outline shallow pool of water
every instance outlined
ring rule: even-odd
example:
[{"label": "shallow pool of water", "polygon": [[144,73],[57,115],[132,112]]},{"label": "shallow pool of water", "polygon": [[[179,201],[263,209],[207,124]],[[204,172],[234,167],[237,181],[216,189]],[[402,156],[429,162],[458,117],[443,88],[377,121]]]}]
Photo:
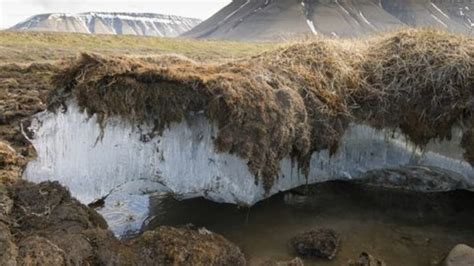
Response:
[{"label": "shallow pool of water", "polygon": [[422,194],[389,190],[341,182],[331,182],[298,189],[298,191],[279,194],[250,208],[215,203],[202,199],[195,199],[180,201],[167,197],[155,197],[151,199],[150,215],[143,229],[151,229],[160,225],[173,225],[192,224],[203,227],[221,234],[242,248],[251,266],[269,259],[278,260],[286,260],[296,257],[287,246],[288,240],[297,233],[319,227],[333,228],[341,235],[341,246],[335,259],[331,261],[321,260],[305,260],[305,265],[347,265],[348,260],[357,258],[361,252],[365,251],[383,260],[389,265],[437,265],[455,244],[464,243],[474,247],[474,193],[462,191],[443,193]]}]

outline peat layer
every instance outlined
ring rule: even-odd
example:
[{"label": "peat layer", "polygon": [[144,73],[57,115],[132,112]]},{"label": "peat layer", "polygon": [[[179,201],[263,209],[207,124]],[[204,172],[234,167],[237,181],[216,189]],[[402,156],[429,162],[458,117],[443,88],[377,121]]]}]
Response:
[{"label": "peat layer", "polygon": [[191,112],[202,112],[220,128],[215,143],[219,152],[229,152],[248,160],[249,169],[268,190],[279,172],[279,161],[288,156],[295,160],[303,171],[307,172],[311,153],[327,149],[335,153],[341,137],[350,122],[365,123],[377,128],[399,129],[413,142],[421,147],[433,139],[449,138],[454,125],[461,127],[464,133],[463,144],[466,160],[474,164],[474,139],[472,117],[474,109],[474,39],[431,29],[397,31],[362,40],[345,40],[323,39],[288,46],[250,58],[223,64],[198,64],[184,58],[168,57],[137,59],[84,54],[53,78],[55,87],[49,98],[49,110],[57,110],[73,97],[89,115],[97,115],[102,126],[106,126],[108,116],[119,116],[133,124],[147,123],[154,125],[157,134],[172,122],[181,122]]},{"label": "peat layer", "polygon": [[[20,128],[28,126],[27,121],[30,116],[46,108],[46,100],[48,93],[51,90],[50,77],[59,70],[59,66],[46,63],[34,63],[27,66],[12,64],[0,65],[0,139],[7,144],[11,145],[13,149],[27,159],[31,159],[35,156],[35,152],[29,141],[22,135]],[[0,154],[6,149],[0,143]],[[27,160],[19,165],[23,167]]]}]

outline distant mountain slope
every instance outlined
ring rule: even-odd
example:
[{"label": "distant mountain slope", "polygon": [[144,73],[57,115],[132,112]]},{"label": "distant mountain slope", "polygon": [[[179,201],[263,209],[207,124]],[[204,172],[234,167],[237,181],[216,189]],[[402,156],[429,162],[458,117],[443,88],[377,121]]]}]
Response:
[{"label": "distant mountain slope", "polygon": [[457,1],[447,0],[383,0],[381,2],[385,9],[403,22],[411,26],[434,26],[448,29],[452,31],[461,32],[468,32],[474,29],[474,1],[468,0],[459,0]]},{"label": "distant mountain slope", "polygon": [[49,31],[72,32],[102,34],[119,34],[136,35],[159,36],[175,37],[191,29],[202,21],[198,19],[181,17],[177,16],[146,13],[116,13],[94,12],[71,14],[60,13],[44,14],[34,16],[12,27],[11,30],[34,31]]},{"label": "distant mountain slope", "polygon": [[269,40],[282,39],[300,35],[320,34],[351,37],[373,32],[377,32],[403,26],[430,26],[442,28],[457,32],[469,33],[474,30],[474,2],[469,0],[333,0],[235,0],[210,18],[183,35],[184,36],[200,38],[215,38],[249,40]]}]

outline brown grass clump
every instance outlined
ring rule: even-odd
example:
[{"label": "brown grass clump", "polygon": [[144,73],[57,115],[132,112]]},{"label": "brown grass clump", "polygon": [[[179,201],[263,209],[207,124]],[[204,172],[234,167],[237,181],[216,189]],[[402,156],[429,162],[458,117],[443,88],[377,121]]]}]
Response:
[{"label": "brown grass clump", "polygon": [[91,115],[97,114],[102,125],[106,125],[107,117],[119,115],[131,123],[152,123],[158,132],[171,123],[182,121],[191,112],[204,111],[206,116],[217,124],[219,133],[215,141],[218,151],[236,154],[247,160],[250,171],[269,189],[278,173],[280,160],[288,156],[296,160],[304,172],[308,170],[310,156],[315,151],[327,149],[334,153],[349,122],[367,123],[378,128],[399,128],[416,144],[423,145],[433,138],[447,138],[454,124],[472,127],[471,114],[473,110],[474,60],[474,39],[433,30],[403,30],[364,40],[351,42],[322,39],[285,47],[250,58],[224,64],[200,64],[181,58],[159,58],[144,60],[84,54],[55,78],[55,89],[50,98],[50,108],[54,109],[71,97],[77,99],[79,105]]},{"label": "brown grass clump", "polygon": [[16,154],[15,150],[5,142],[0,141],[0,184],[10,183],[16,181],[20,177],[21,173],[21,167],[25,164],[25,160]]},{"label": "brown grass clump", "polygon": [[371,40],[362,55],[365,59],[358,63],[365,81],[366,86],[379,97],[369,100],[365,94],[356,101],[363,103],[360,115],[373,125],[381,127],[398,127],[415,143],[423,145],[433,138],[450,138],[451,130],[454,123],[462,121],[471,124],[470,120],[474,104],[474,39],[435,31],[406,31]]},{"label": "brown grass clump", "polygon": [[204,228],[193,228],[193,226],[185,226],[178,228],[167,226],[161,226],[152,231],[146,231],[139,237],[129,243],[134,249],[139,258],[140,265],[234,265],[238,266],[242,265],[246,265],[246,260],[242,252],[237,246],[220,235],[209,231]]}]

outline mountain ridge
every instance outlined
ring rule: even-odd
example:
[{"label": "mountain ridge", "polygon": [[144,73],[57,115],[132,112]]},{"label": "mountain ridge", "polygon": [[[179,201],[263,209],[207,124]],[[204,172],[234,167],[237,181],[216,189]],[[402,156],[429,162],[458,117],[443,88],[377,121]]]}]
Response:
[{"label": "mountain ridge", "polygon": [[151,36],[170,37],[175,37],[191,29],[202,21],[198,19],[178,16],[149,13],[117,12],[86,12],[77,14],[69,13],[53,13],[39,14],[31,17],[24,21],[13,26],[8,30],[25,31],[47,31],[70,32],[97,34],[113,34],[122,35],[120,34]]}]

